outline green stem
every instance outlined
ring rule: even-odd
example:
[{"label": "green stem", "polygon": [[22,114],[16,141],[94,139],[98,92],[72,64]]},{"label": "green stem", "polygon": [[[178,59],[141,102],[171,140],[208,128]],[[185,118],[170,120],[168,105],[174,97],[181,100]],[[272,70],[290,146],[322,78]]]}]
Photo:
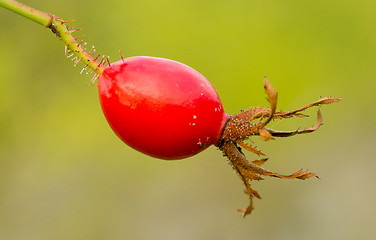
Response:
[{"label": "green stem", "polygon": [[57,37],[63,41],[66,47],[66,54],[72,54],[76,56],[74,59],[76,65],[80,61],[84,63],[86,69],[86,66],[94,71],[96,77],[103,72],[104,67],[102,62],[98,63],[92,56],[86,50],[84,44],[79,44],[76,42],[77,38],[74,38],[71,33],[78,30],[69,30],[64,21],[58,17],[51,14],[40,11],[28,6],[14,0],[0,0],[0,6],[5,8],[46,27],[52,30],[52,31]]},{"label": "green stem", "polygon": [[14,0],[0,0],[0,6],[10,10],[33,21],[38,23],[48,28],[52,21],[53,16],[47,13],[45,13],[25,5]]}]

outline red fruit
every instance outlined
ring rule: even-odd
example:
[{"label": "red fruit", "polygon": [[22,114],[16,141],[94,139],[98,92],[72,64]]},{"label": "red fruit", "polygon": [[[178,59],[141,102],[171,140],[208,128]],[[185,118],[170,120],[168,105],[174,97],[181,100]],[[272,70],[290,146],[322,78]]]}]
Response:
[{"label": "red fruit", "polygon": [[103,112],[110,126],[119,138],[134,149],[154,157],[165,159],[180,159],[195,155],[213,144],[217,145],[225,124],[229,117],[224,111],[219,97],[216,91],[209,81],[201,74],[190,67],[178,62],[162,58],[148,57],[131,57],[111,64],[105,68],[99,79],[99,97]]}]

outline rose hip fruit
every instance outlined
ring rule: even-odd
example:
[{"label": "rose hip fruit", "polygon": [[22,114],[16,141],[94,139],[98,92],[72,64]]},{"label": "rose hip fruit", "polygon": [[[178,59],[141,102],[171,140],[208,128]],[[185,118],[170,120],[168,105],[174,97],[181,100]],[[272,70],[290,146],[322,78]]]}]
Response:
[{"label": "rose hip fruit", "polygon": [[[264,176],[269,176],[288,179],[299,179],[303,180],[317,175],[308,171],[299,170],[289,175],[283,175],[267,170],[261,166],[266,162],[267,158],[257,159],[252,161],[248,161],[241,149],[245,149],[260,156],[265,154],[252,145],[251,137],[257,135],[265,141],[281,137],[286,137],[314,132],[322,125],[322,118],[318,110],[316,124],[310,128],[304,130],[286,131],[278,131],[265,127],[275,119],[283,119],[295,117],[307,117],[302,111],[312,107],[341,101],[341,98],[325,97],[292,111],[280,111],[276,110],[278,94],[268,80],[264,77],[264,88],[271,108],[253,107],[243,111],[236,115],[230,116],[225,113],[219,96],[209,81],[197,71],[181,63],[167,59],[151,57],[132,57],[110,64],[108,57],[99,55],[93,59],[94,47],[87,51],[85,42],[75,42],[81,36],[74,38],[71,34],[80,30],[70,28],[65,24],[72,21],[64,21],[57,16],[39,11],[16,1],[0,1],[0,6],[15,12],[49,28],[65,45],[65,52],[68,57],[75,56],[72,60],[76,66],[81,60],[85,65],[81,72],[88,68],[88,73],[93,73],[92,83],[98,78],[99,97],[103,112],[110,126],[120,139],[133,148],[153,157],[170,160],[186,158],[194,155],[213,145],[217,146],[228,159],[234,170],[240,177],[246,188],[245,192],[249,198],[249,204],[246,208],[237,210],[243,216],[250,214],[253,209],[253,197],[260,198],[258,192],[251,188],[250,181],[255,180],[262,180]],[[101,57],[101,62],[96,61]],[[108,66],[104,66],[107,60]]]},{"label": "rose hip fruit", "polygon": [[270,176],[289,179],[305,179],[318,176],[312,172],[300,170],[290,175],[283,175],[269,171],[261,167],[268,158],[251,161],[247,160],[241,149],[245,149],[260,156],[265,154],[245,141],[258,134],[263,141],[281,137],[286,137],[313,132],[320,127],[322,119],[320,111],[318,111],[317,122],[313,127],[304,130],[288,131],[277,131],[265,127],[269,122],[275,119],[282,119],[294,117],[307,117],[301,112],[310,107],[333,103],[342,99],[327,97],[292,111],[280,111],[276,110],[278,94],[268,80],[264,78],[264,88],[271,108],[249,108],[234,116],[227,115],[224,111],[219,96],[209,81],[197,71],[179,62],[162,58],[138,56],[124,59],[103,67],[98,83],[100,103],[105,116],[110,126],[119,138],[134,149],[154,157],[169,160],[186,158],[195,155],[213,144],[221,150],[243,182],[250,200],[249,205],[243,209],[239,209],[239,213],[244,217],[253,210],[253,197],[261,198],[259,194],[250,185],[251,180],[262,180],[264,176]]},{"label": "rose hip fruit", "polygon": [[123,59],[105,67],[99,79],[99,96],[102,109],[109,124],[118,137],[128,145],[137,150],[151,156],[163,159],[181,159],[197,154],[213,144],[217,144],[219,140],[225,124],[229,116],[224,112],[222,104],[216,91],[209,81],[201,74],[187,65],[171,60],[162,58],[138,56]]}]

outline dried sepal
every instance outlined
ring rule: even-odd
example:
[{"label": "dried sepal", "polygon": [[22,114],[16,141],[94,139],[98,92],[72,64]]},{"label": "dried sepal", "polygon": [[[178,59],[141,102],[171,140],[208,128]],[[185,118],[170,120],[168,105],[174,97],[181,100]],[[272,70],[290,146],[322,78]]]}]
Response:
[{"label": "dried sepal", "polygon": [[[250,201],[248,207],[237,210],[243,217],[251,213],[253,209],[253,197],[261,198],[259,194],[251,188],[250,182],[253,180],[263,180],[263,176],[270,176],[285,179],[297,179],[304,180],[313,177],[319,178],[315,173],[307,171],[299,170],[289,175],[283,175],[265,169],[260,166],[266,162],[267,158],[258,160],[248,161],[242,152],[241,147],[260,156],[265,154],[251,145],[249,145],[243,142],[254,135],[259,135],[263,141],[274,139],[274,137],[288,137],[300,134],[310,133],[316,131],[322,124],[322,116],[319,108],[317,115],[317,120],[315,125],[307,129],[291,131],[279,131],[271,129],[265,127],[272,119],[282,119],[294,117],[309,117],[301,112],[311,107],[334,103],[343,100],[339,98],[327,97],[321,98],[317,101],[306,105],[291,111],[280,111],[276,110],[278,95],[274,88],[265,76],[264,81],[264,88],[267,95],[267,99],[270,104],[270,108],[250,108],[230,118],[226,125],[219,144],[218,145],[230,162],[234,169],[238,173],[246,188],[245,192],[249,197]],[[252,122],[257,119],[256,123]]]},{"label": "dried sepal", "polygon": [[265,141],[270,140],[274,140],[273,136],[272,135],[267,129],[263,128],[259,130],[259,135],[261,139],[261,140]]},{"label": "dried sepal", "polygon": [[294,179],[294,178],[303,180],[312,177],[317,177],[317,175],[311,172],[299,170],[290,175],[284,175],[272,172],[261,167],[261,165],[268,159],[255,160],[251,162],[247,160],[245,156],[240,152],[236,144],[231,142],[228,142],[223,145],[223,150],[225,154],[228,158],[233,167],[239,175],[243,182],[246,187],[245,193],[249,195],[250,200],[249,204],[246,208],[237,210],[242,214],[240,215],[245,216],[251,212],[253,208],[253,197],[261,198],[257,192],[251,188],[250,183],[251,180],[255,180],[259,181],[265,179],[261,176],[271,176],[279,178],[288,179]]},{"label": "dried sepal", "polygon": [[319,100],[301,107],[295,110],[283,112],[277,112],[274,117],[278,117],[287,118],[291,116],[297,116],[301,113],[298,112],[301,112],[307,109],[315,106],[319,106],[321,105],[334,103],[343,100],[342,98],[326,97],[322,97],[324,98],[320,98]]},{"label": "dried sepal", "polygon": [[273,116],[276,110],[278,97],[278,94],[272,85],[266,77],[264,77],[264,88],[267,95],[267,99],[270,104],[270,111],[269,116],[265,122],[261,124],[261,128],[268,124],[273,118]]},{"label": "dried sepal", "polygon": [[304,130],[286,131],[279,131],[267,128],[265,128],[272,136],[277,137],[288,137],[293,136],[299,134],[304,134],[313,132],[319,129],[319,128],[322,124],[322,117],[320,109],[319,109],[317,113],[317,121],[315,125],[310,128]]},{"label": "dried sepal", "polygon": [[259,150],[255,147],[253,147],[241,141],[238,141],[237,144],[243,148],[260,156],[261,155],[265,155],[264,153]]},{"label": "dried sepal", "polygon": [[262,166],[268,159],[269,158],[263,158],[265,159],[253,160],[252,163],[258,166]]}]

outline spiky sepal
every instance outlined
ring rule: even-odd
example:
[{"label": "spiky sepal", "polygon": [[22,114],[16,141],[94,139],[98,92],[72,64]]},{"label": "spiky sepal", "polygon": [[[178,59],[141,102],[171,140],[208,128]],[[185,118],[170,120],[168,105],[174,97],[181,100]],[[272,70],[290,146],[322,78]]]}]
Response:
[{"label": "spiky sepal", "polygon": [[235,171],[240,177],[246,187],[245,193],[249,196],[250,202],[246,208],[237,210],[243,216],[250,214],[253,208],[253,197],[261,198],[259,194],[251,188],[250,181],[255,180],[263,180],[262,176],[269,176],[287,179],[299,179],[303,180],[312,177],[319,177],[315,174],[308,171],[299,170],[290,175],[283,175],[269,171],[260,166],[266,162],[267,158],[252,161],[248,161],[241,150],[243,148],[260,156],[261,155],[266,155],[254,147],[243,142],[254,135],[258,135],[263,141],[274,139],[274,137],[285,137],[314,132],[322,125],[322,118],[320,108],[317,113],[317,123],[312,127],[304,130],[286,131],[279,131],[267,128],[265,127],[272,119],[282,119],[294,117],[308,117],[301,112],[311,107],[340,101],[343,99],[330,97],[321,98],[317,101],[292,111],[280,111],[276,110],[278,94],[265,76],[264,83],[265,91],[268,97],[267,99],[272,108],[251,108],[231,117],[227,123],[218,146],[223,152],[228,159]]}]

